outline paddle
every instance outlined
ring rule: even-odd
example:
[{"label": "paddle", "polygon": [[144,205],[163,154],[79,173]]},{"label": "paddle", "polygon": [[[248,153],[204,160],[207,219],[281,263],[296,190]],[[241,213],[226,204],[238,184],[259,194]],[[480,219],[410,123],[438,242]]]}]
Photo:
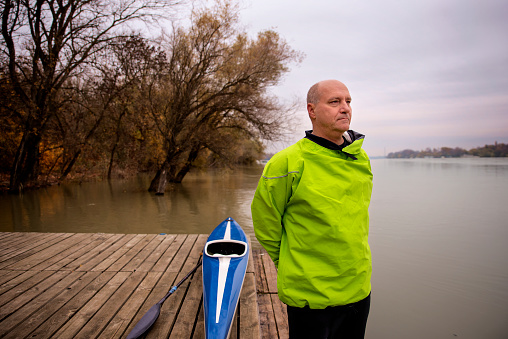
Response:
[{"label": "paddle", "polygon": [[146,333],[152,326],[158,318],[160,314],[161,306],[170,295],[174,293],[179,286],[191,275],[195,272],[202,263],[201,256],[199,257],[198,263],[183,279],[170,289],[170,291],[157,303],[150,308],[138,322],[128,335],[126,339],[136,339],[140,337]]}]

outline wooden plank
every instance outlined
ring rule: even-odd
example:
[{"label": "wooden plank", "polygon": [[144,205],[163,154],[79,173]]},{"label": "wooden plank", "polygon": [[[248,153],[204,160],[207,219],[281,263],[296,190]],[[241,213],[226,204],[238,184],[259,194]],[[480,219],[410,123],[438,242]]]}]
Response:
[{"label": "wooden plank", "polygon": [[246,271],[248,273],[255,273],[255,267],[254,262],[252,245],[249,237],[249,259]]},{"label": "wooden plank", "polygon": [[[37,265],[31,267],[28,269],[37,270],[46,270],[50,266],[60,261],[68,258],[78,251],[91,242],[93,238],[88,234],[81,233],[75,235],[77,236],[69,238],[73,240],[73,242],[69,242],[64,250],[43,261]],[[51,247],[54,248],[55,246]]]},{"label": "wooden plank", "polygon": [[[146,338],[164,338],[171,334],[177,316],[189,288],[189,280],[186,280],[173,294],[171,298],[166,301],[163,305],[159,319],[154,325],[154,326]],[[206,242],[207,237],[206,235],[194,236],[196,240],[185,261],[183,266],[178,275],[175,281],[177,282],[181,280],[197,263],[201,254],[201,250]],[[174,266],[175,265],[171,265],[170,268]],[[185,244],[181,247],[184,248]]]},{"label": "wooden plank", "polygon": [[205,339],[204,318],[203,299],[201,299],[198,316],[197,315],[197,320],[192,339]]},{"label": "wooden plank", "polygon": [[18,271],[4,270],[0,270],[0,286],[4,284],[23,273],[23,271]]},{"label": "wooden plank", "polygon": [[169,247],[162,255],[155,265],[153,266],[152,271],[160,272],[164,272],[169,266],[176,254],[178,252],[182,245],[187,239],[187,235],[183,234],[178,234],[175,238]]},{"label": "wooden plank", "polygon": [[162,272],[148,272],[145,278],[141,283],[134,291],[130,297],[119,311],[109,323],[101,334],[101,338],[117,338],[126,336],[129,333],[124,333],[141,306],[143,304],[155,285],[162,276]]},{"label": "wooden plank", "polygon": [[175,324],[170,334],[169,338],[179,339],[184,338],[191,338],[193,333],[202,299],[203,292],[202,285],[202,270],[197,270],[195,274],[191,278],[189,282],[189,287],[184,298],[184,302],[181,307],[176,316]]},{"label": "wooden plank", "polygon": [[258,295],[259,313],[262,338],[288,338],[289,334],[287,318],[287,306],[279,300],[277,293],[277,271],[269,255],[263,250],[257,250],[254,255],[256,259],[256,273],[260,273],[255,282],[262,281],[262,289],[258,289]]},{"label": "wooden plank", "polygon": [[[100,274],[89,284],[82,290],[68,301],[54,313],[51,317],[29,334],[29,337],[33,338],[37,337],[42,338],[49,338],[78,313],[87,302],[98,293],[105,284],[114,276],[115,272],[104,272]],[[97,273],[93,272],[91,273],[95,274]]]},{"label": "wooden plank", "polygon": [[[56,272],[27,272],[26,276],[31,276],[22,282],[13,286],[8,283],[3,285],[2,287],[7,286],[5,287],[10,289],[4,293],[0,297],[0,306],[2,306],[1,310],[3,310],[5,306],[4,306],[17,298],[21,296],[33,287],[40,283],[50,276]],[[24,278],[24,274],[17,278]],[[19,280],[16,278],[10,282]]]},{"label": "wooden plank", "polygon": [[108,256],[94,267],[90,269],[93,271],[105,271],[120,258],[131,249],[146,236],[142,234],[136,235],[125,243],[122,244],[122,246],[116,246],[116,243],[101,254],[109,253]]},{"label": "wooden plank", "polygon": [[43,262],[50,260],[53,256],[57,255],[62,252],[71,247],[80,240],[80,234],[73,234],[66,238],[61,241],[54,244],[23,259],[19,260],[4,268],[15,270],[29,270]]},{"label": "wooden plank", "polygon": [[130,295],[140,283],[146,275],[146,273],[140,272],[133,272],[128,277],[107,301],[80,330],[73,338],[82,338],[86,339],[90,338],[94,338],[98,336],[121,307],[126,301]]},{"label": "wooden plank", "polygon": [[[41,272],[23,286],[20,286],[14,290],[10,290],[14,293],[11,293],[12,298],[0,308],[0,319],[3,319],[10,315],[43,292],[64,278],[69,273],[63,272]],[[8,297],[8,293],[4,294],[6,301]]]},{"label": "wooden plank", "polygon": [[16,233],[10,232],[0,232],[0,240],[5,239],[3,238],[7,238],[13,235],[14,234]]},{"label": "wooden plank", "polygon": [[[168,268],[157,283],[132,321],[129,325],[125,333],[129,333],[135,325],[148,310],[153,305],[159,301],[171,288],[176,282],[177,275],[178,275],[186,261],[197,237],[198,236],[187,236],[185,241],[179,249],[169,267]],[[159,319],[154,326],[155,327],[162,321],[168,321],[170,316],[161,316],[176,305],[179,307],[178,298],[181,297],[180,291],[180,287],[164,304],[162,309],[163,311]],[[171,327],[173,322],[171,319]]]},{"label": "wooden plank", "polygon": [[[186,238],[183,244],[179,248],[177,253],[174,257],[170,265],[166,269],[166,271],[178,273],[186,269],[185,265],[198,238],[198,235],[194,234],[189,234]],[[194,255],[198,257],[201,252],[198,248],[199,252]],[[193,267],[189,267],[189,271],[190,269]]]},{"label": "wooden plank", "polygon": [[104,234],[87,234],[89,241],[83,242],[86,244],[72,252],[46,268],[46,270],[75,270],[81,268],[82,265],[86,265],[97,257],[99,252],[110,245],[116,242],[122,235]]},{"label": "wooden plank", "polygon": [[102,262],[99,260],[104,257],[106,252],[120,240],[125,236],[118,234],[113,235],[109,234],[101,234],[100,237],[86,247],[87,251],[81,255],[77,257],[71,262],[65,265],[62,269],[69,269],[83,271],[89,271],[95,266]]},{"label": "wooden plank", "polygon": [[152,240],[133,257],[122,269],[124,271],[136,271],[144,262],[155,250],[161,243],[165,239],[165,235],[155,235]]},{"label": "wooden plank", "polygon": [[[65,233],[19,233],[20,235],[15,238],[13,238],[9,248],[7,245],[4,250],[3,246],[1,256],[6,258],[6,256],[11,257],[14,255],[18,255],[26,251],[31,250],[36,247],[43,245],[49,241],[59,238],[65,235]],[[12,253],[14,249],[18,253]]]},{"label": "wooden plank", "polygon": [[[24,338],[46,321],[51,318],[45,325],[41,327],[43,330],[38,332],[44,337],[48,337],[52,334],[50,324],[55,322],[55,327],[54,331],[56,331],[58,324],[63,323],[57,316],[50,318],[61,308],[68,303],[72,303],[72,299],[101,274],[97,272],[88,272],[83,275],[71,285],[65,289],[57,296],[37,310],[36,312],[30,315],[29,319],[16,327],[8,333],[6,334],[5,339]],[[69,315],[73,312],[71,308],[68,308],[67,311]],[[71,273],[71,275],[75,274],[79,275],[81,272],[76,273]],[[43,331],[48,328],[48,332]],[[33,337],[38,336],[35,333]]]},{"label": "wooden plank", "polygon": [[229,335],[229,339],[239,339],[238,335],[239,329],[239,319],[241,311],[241,309],[237,304],[237,308],[233,317],[230,331]]},{"label": "wooden plank", "polygon": [[155,234],[146,234],[139,242],[123,255],[116,261],[106,270],[110,271],[120,271],[141,251],[155,238]]},{"label": "wooden plank", "polygon": [[254,252],[253,250],[253,262],[255,267],[256,277],[256,286],[258,293],[268,293],[268,288],[265,271],[264,268],[261,253],[259,250],[255,250]]},{"label": "wooden plank", "polygon": [[174,241],[177,235],[159,235],[160,237],[164,237],[162,241],[157,247],[146,259],[137,269],[137,271],[146,272],[151,271],[154,266],[159,262],[168,249]]},{"label": "wooden plank", "polygon": [[277,327],[277,331],[280,338],[289,338],[289,328],[287,314],[287,307],[284,303],[283,304],[275,293],[270,295],[276,323]]},{"label": "wooden plank", "polygon": [[8,233],[13,235],[7,238],[1,239],[2,247],[0,250],[0,257],[9,253],[13,251],[21,249],[24,247],[32,248],[33,246],[34,239],[39,240],[50,237],[52,234],[38,233],[29,233],[27,234],[19,232],[21,233]]},{"label": "wooden plank", "polygon": [[[61,280],[55,283],[50,278],[43,282],[50,287],[21,308],[19,305],[11,305],[13,309],[9,309],[9,305],[5,305],[0,311],[0,320],[4,316],[3,312],[13,312],[1,321],[2,323],[0,327],[0,337],[4,336],[8,333],[15,327],[33,314],[41,307],[53,299],[57,295],[83,275],[85,273],[79,272],[56,272],[51,278],[56,278],[59,274],[63,276]],[[39,284],[36,289],[41,289],[45,288]]]},{"label": "wooden plank", "polygon": [[67,338],[73,338],[80,330],[93,316],[125,281],[130,276],[130,272],[117,272],[111,280],[110,280],[68,321],[52,336],[60,339]]},{"label": "wooden plank", "polygon": [[[0,286],[0,307],[2,304],[2,300],[5,300],[3,294],[20,284],[34,276],[34,275],[38,273],[37,271],[27,271],[25,272],[21,271],[17,271],[21,273],[22,274],[20,274],[11,278]],[[15,271],[10,271],[13,272],[17,272]]]},{"label": "wooden plank", "polygon": [[259,310],[260,325],[261,339],[271,339],[278,338],[277,328],[273,311],[270,294],[257,294]]},{"label": "wooden plank", "polygon": [[13,242],[16,243],[25,242],[35,233],[27,232],[0,232],[0,240],[2,243],[2,251],[7,248],[11,247]]},{"label": "wooden plank", "polygon": [[254,273],[247,273],[244,282],[239,302],[240,316],[240,326],[239,337],[242,339],[260,339],[260,334],[259,321],[260,323],[255,282],[256,282]]},{"label": "wooden plank", "polygon": [[263,254],[262,252],[261,257],[262,261],[266,278],[268,290],[268,293],[278,293],[277,284],[277,271],[273,262],[269,256],[268,254]]},{"label": "wooden plank", "polygon": [[[80,263],[78,270],[91,271],[104,271],[120,257],[128,249],[143,238],[135,235],[115,235],[99,246],[98,246],[96,250],[91,252],[90,255],[85,262]],[[82,260],[83,256],[79,259]]]},{"label": "wooden plank", "polygon": [[40,252],[53,245],[73,235],[71,234],[64,234],[60,233],[58,234],[54,234],[48,239],[40,239],[32,246],[28,248],[23,248],[12,252],[4,256],[0,257],[0,269],[1,269],[15,263],[36,253]]}]

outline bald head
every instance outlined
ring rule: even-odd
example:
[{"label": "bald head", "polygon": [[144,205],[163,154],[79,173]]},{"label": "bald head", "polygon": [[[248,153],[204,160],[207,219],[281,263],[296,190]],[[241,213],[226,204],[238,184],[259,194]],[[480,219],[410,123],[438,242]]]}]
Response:
[{"label": "bald head", "polygon": [[311,103],[315,105],[319,102],[321,94],[320,89],[322,87],[328,85],[337,85],[343,87],[346,89],[348,88],[341,82],[337,80],[325,80],[312,85],[307,94],[307,104]]},{"label": "bald head", "polygon": [[335,80],[325,80],[313,85],[308,92],[307,102],[307,109],[313,128],[312,134],[319,136],[340,145],[343,141],[342,135],[349,129],[352,115],[351,98],[348,88],[342,82]]}]

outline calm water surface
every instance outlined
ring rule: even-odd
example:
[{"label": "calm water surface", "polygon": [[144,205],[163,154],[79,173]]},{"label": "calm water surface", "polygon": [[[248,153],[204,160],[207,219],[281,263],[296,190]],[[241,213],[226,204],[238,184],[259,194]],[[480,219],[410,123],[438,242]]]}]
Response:
[{"label": "calm water surface", "polygon": [[368,338],[446,338],[497,339],[508,338],[508,159],[472,159],[372,160],[375,177],[373,199],[371,205],[371,228],[370,241],[373,254],[374,273],[373,278],[372,310],[368,328]]},{"label": "calm water surface", "polygon": [[164,196],[157,196],[147,191],[151,177],[143,176],[135,179],[61,185],[26,193],[20,196],[0,196],[0,231],[71,232],[136,233],[208,233],[222,221],[228,217],[233,217],[248,232],[253,236],[250,212],[250,204],[262,167],[241,168],[236,171],[227,171],[200,173],[192,173],[186,176],[182,184],[172,186]]},{"label": "calm water surface", "polygon": [[[474,159],[373,160],[374,189],[371,207],[371,229],[370,240],[374,263],[372,306],[367,331],[367,339],[448,338],[495,339],[508,337],[508,159]],[[222,172],[193,173],[164,196],[155,196],[146,191],[150,178],[142,177],[133,180],[63,185],[15,196],[0,196],[0,231],[140,233],[208,233],[220,222],[231,215],[254,240],[250,210],[250,203],[262,168],[244,168],[236,171]]]}]

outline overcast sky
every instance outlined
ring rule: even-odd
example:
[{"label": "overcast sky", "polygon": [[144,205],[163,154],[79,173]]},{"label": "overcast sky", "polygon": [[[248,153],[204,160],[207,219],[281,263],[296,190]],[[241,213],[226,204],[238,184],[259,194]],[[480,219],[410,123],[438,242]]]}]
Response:
[{"label": "overcast sky", "polygon": [[[289,101],[295,97],[301,98],[300,131],[294,134],[292,143],[304,135],[303,130],[311,128],[304,101],[308,88],[317,81],[327,79],[339,79],[348,86],[353,99],[353,116],[351,128],[366,135],[364,146],[369,155],[377,156],[409,148],[416,150],[443,146],[469,148],[500,142],[508,143],[508,0],[402,0],[366,1],[317,0],[298,1],[290,0],[243,0],[242,4],[241,19],[251,33],[274,28],[294,49],[306,54],[303,63],[293,66],[281,84],[273,92],[282,99]],[[283,146],[272,146],[276,151]]]}]

